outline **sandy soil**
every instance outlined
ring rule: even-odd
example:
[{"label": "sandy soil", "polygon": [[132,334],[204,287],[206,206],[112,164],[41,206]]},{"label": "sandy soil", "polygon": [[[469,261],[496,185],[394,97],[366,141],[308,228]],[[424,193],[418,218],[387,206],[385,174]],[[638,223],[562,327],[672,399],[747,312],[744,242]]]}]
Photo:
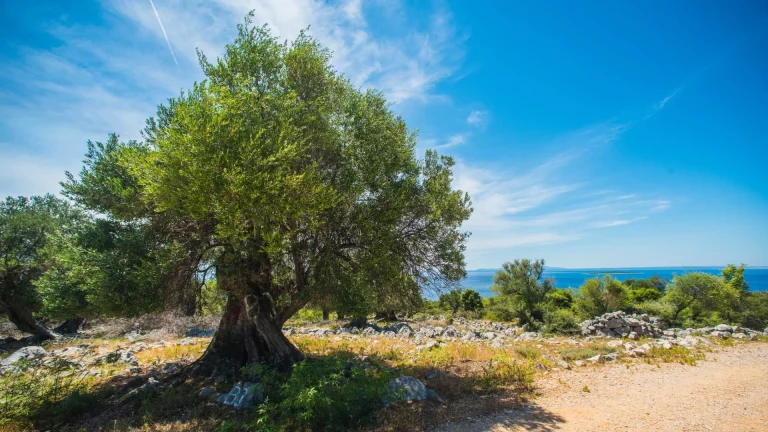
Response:
[{"label": "sandy soil", "polygon": [[[768,343],[750,343],[728,348],[721,348],[720,352],[707,354],[707,359],[694,366],[671,364],[654,365],[634,364],[629,368],[622,364],[554,373],[538,381],[539,395],[524,407],[492,416],[448,425],[438,430],[445,432],[579,431],[768,431]],[[590,389],[584,392],[585,384]]]}]

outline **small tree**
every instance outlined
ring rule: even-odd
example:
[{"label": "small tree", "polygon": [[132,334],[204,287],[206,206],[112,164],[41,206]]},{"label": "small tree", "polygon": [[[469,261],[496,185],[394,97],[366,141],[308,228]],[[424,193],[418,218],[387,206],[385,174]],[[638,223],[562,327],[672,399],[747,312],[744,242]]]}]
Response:
[{"label": "small tree", "polygon": [[462,306],[462,289],[455,289],[440,295],[439,300],[439,306],[443,309],[448,310],[454,313],[458,312]]},{"label": "small tree", "polygon": [[540,306],[544,301],[547,294],[555,288],[552,279],[541,280],[544,269],[544,260],[535,260],[523,259],[503,263],[503,269],[498,271],[494,276],[492,290],[510,298],[516,306],[518,317],[522,323],[535,324],[543,320],[543,310]]},{"label": "small tree", "polygon": [[601,279],[597,278],[588,279],[579,289],[576,304],[576,309],[582,317],[586,319],[622,309],[627,306],[627,302],[628,294],[626,286],[611,276],[607,275]]},{"label": "small tree", "polygon": [[477,311],[483,309],[483,305],[482,298],[478,292],[474,290],[470,289],[465,289],[461,294],[461,304],[463,309],[467,311]]},{"label": "small tree", "polygon": [[720,310],[726,300],[728,288],[722,278],[709,274],[697,272],[691,272],[681,275],[676,275],[667,287],[663,301],[673,306],[673,320],[679,324],[681,314],[685,311],[692,321],[696,321],[706,314]]}]

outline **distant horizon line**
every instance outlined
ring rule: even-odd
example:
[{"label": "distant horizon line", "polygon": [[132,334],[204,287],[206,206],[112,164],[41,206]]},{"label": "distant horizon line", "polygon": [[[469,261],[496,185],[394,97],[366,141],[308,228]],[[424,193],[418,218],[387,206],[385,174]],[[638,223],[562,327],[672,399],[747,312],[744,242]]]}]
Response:
[{"label": "distant horizon line", "polygon": [[[681,266],[655,266],[623,267],[572,267],[550,266],[545,265],[543,268],[553,270],[638,270],[659,269],[663,269],[667,270],[672,269],[724,269],[727,265],[693,265]],[[492,271],[500,270],[503,268],[499,267],[497,268],[481,268],[466,270],[467,272]],[[747,269],[768,269],[768,265],[745,265]]]}]

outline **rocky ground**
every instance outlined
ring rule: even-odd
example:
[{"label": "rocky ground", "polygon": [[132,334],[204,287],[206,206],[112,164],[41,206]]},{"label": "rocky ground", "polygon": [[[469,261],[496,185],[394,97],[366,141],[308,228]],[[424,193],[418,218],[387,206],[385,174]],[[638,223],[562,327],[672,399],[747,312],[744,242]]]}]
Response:
[{"label": "rocky ground", "polygon": [[641,363],[627,367],[623,365],[608,365],[602,368],[558,372],[538,381],[539,396],[521,408],[498,414],[448,425],[438,430],[443,432],[577,431],[764,431],[768,429],[768,343],[757,343],[726,347],[693,367],[675,364],[652,365]]},{"label": "rocky ground", "polygon": [[[404,400],[415,401],[419,415],[404,429],[399,425],[386,430],[428,430],[438,425],[480,416],[519,405],[521,398],[521,381],[514,385],[487,379],[491,366],[504,362],[521,365],[518,378],[535,373],[536,400],[522,409],[472,422],[454,424],[445,430],[605,430],[727,430],[716,427],[720,421],[732,430],[758,430],[760,418],[767,421],[765,404],[768,375],[768,338],[764,332],[724,325],[699,329],[665,329],[659,321],[644,315],[628,315],[618,311],[581,324],[581,335],[550,337],[504,323],[437,317],[393,323],[360,323],[357,327],[334,321],[314,323],[292,322],[283,330],[305,353],[329,357],[344,352],[358,356],[350,367],[386,367],[403,372],[389,384]],[[215,318],[201,323],[167,318],[97,324],[78,335],[66,336],[52,343],[19,348],[11,343],[0,361],[0,380],[24,368],[64,368],[92,387],[109,386],[111,421],[126,415],[118,407],[133,396],[162,390],[171,377],[203,352],[215,330],[211,324]],[[222,378],[189,390],[195,403],[244,413],[263,399],[261,383],[241,383]],[[208,430],[220,412],[203,421],[195,420],[193,406],[174,430]],[[103,423],[104,417],[97,415],[84,423],[86,431]]]}]

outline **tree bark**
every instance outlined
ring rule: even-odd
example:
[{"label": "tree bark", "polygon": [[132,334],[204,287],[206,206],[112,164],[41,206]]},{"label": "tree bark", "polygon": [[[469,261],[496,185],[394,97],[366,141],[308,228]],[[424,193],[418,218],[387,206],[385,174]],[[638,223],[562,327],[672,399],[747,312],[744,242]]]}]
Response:
[{"label": "tree bark", "polygon": [[294,363],[303,360],[304,356],[282,333],[282,326],[276,319],[265,314],[254,316],[250,313],[246,298],[230,294],[229,298],[217,331],[205,352],[198,362],[210,370],[222,367],[240,367],[250,363],[258,362],[272,365],[283,371],[288,371]]},{"label": "tree bark", "polygon": [[209,373],[216,369],[234,367],[238,368],[250,363],[263,363],[272,365],[282,371],[289,371],[293,364],[304,359],[303,354],[282,334],[283,317],[275,306],[270,293],[271,283],[267,269],[261,262],[249,262],[238,267],[237,272],[227,269],[217,272],[218,284],[229,292],[228,299],[217,331],[202,357],[198,360],[197,365],[204,372]]},{"label": "tree bark", "polygon": [[35,319],[32,313],[28,308],[21,306],[15,306],[0,299],[0,309],[19,330],[33,335],[40,340],[55,339],[56,336],[49,330]]},{"label": "tree bark", "polygon": [[330,311],[327,308],[323,308],[322,311],[322,319],[325,321],[329,320]]},{"label": "tree bark", "polygon": [[397,320],[397,317],[395,312],[391,310],[387,310],[383,311],[379,311],[375,313],[375,319],[381,319],[389,321],[393,321]]},{"label": "tree bark", "polygon": [[75,318],[71,318],[66,320],[61,324],[52,330],[56,333],[63,334],[72,334],[77,333],[81,326],[85,321],[85,319],[81,317],[77,317]]}]

